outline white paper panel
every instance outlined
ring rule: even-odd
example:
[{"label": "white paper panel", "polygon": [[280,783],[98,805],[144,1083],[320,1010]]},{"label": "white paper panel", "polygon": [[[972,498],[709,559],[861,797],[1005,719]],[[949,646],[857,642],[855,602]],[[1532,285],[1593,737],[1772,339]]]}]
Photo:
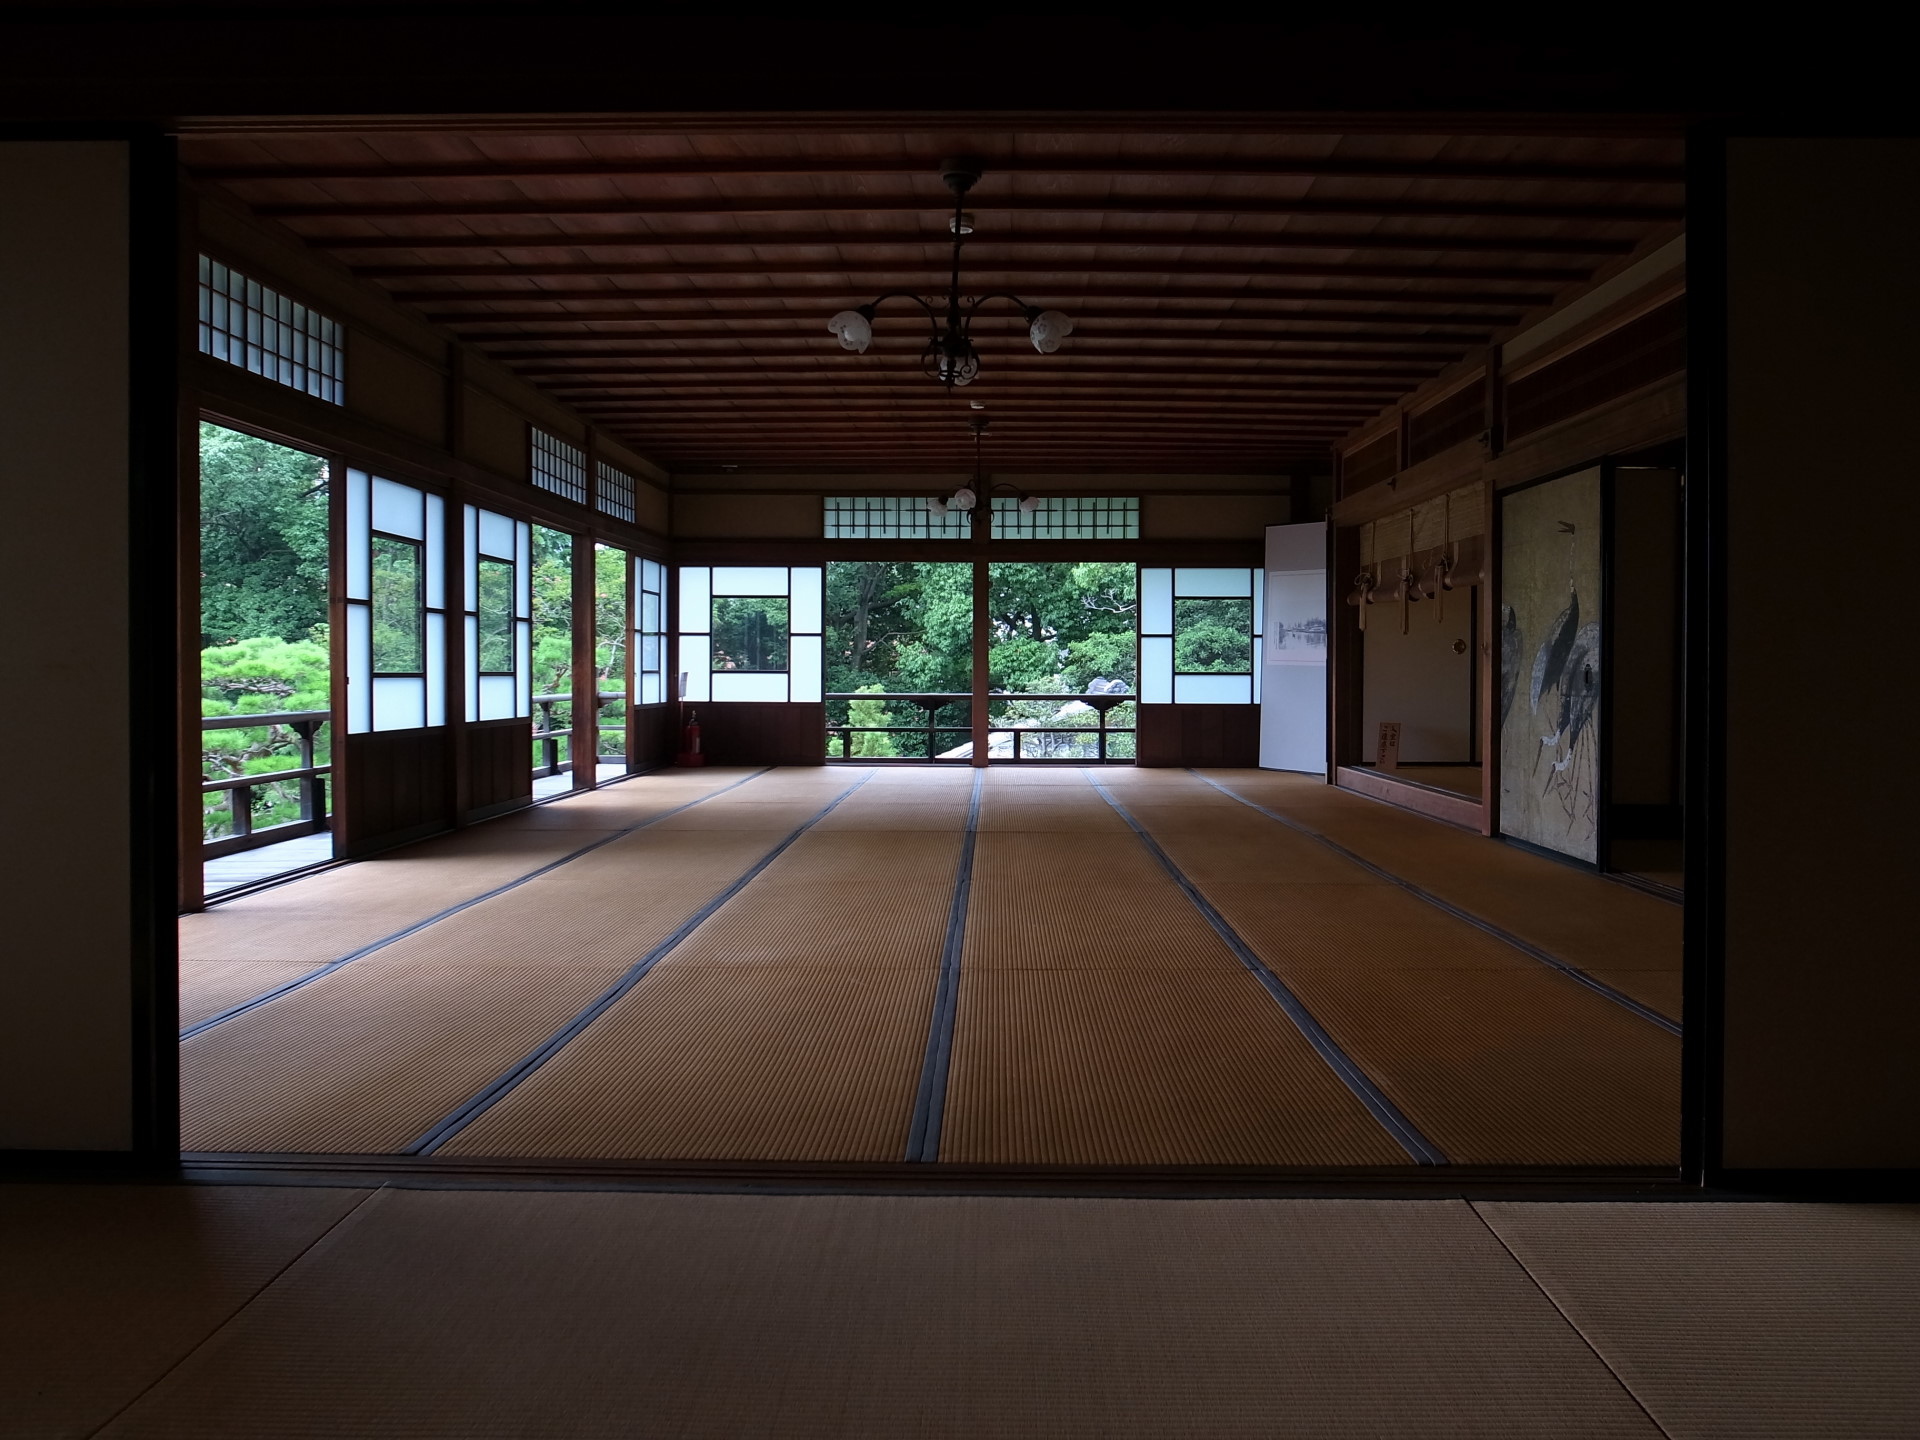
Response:
[{"label": "white paper panel", "polygon": [[350,733],[367,733],[371,728],[371,639],[370,608],[359,604],[350,604],[346,607],[348,684],[347,693],[348,726]]},{"label": "white paper panel", "polygon": [[1172,629],[1172,571],[1164,567],[1143,567],[1140,571],[1140,633],[1161,635],[1170,634]]},{"label": "white paper panel", "polygon": [[375,730],[384,731],[422,728],[425,724],[425,681],[419,678],[382,676],[375,678],[373,685],[373,725]]},{"label": "white paper panel", "polygon": [[477,557],[478,513],[476,507],[467,504],[464,508],[464,539],[463,558],[464,580],[462,590],[464,608],[470,611],[477,609]]},{"label": "white paper panel", "polygon": [[659,562],[643,558],[641,563],[642,590],[657,592],[663,591],[663,568]]},{"label": "white paper panel", "polygon": [[1146,703],[1164,704],[1173,702],[1172,678],[1173,643],[1170,637],[1143,637],[1140,641],[1141,656],[1140,699]]},{"label": "white paper panel", "polygon": [[681,634],[705,634],[711,631],[711,618],[710,571],[708,567],[690,566],[680,568],[680,598],[679,619]]},{"label": "white paper panel", "polygon": [[822,638],[817,635],[795,635],[790,638],[790,699],[795,703],[814,703],[822,700]]},{"label": "white paper panel", "polygon": [[786,702],[789,697],[788,675],[784,672],[760,673],[716,672],[711,678],[711,698],[714,703],[731,702]]},{"label": "white paper panel", "polygon": [[445,520],[445,503],[442,497],[429,493],[426,498],[427,514],[426,574],[425,583],[426,604],[429,609],[446,609]]},{"label": "white paper panel", "polygon": [[515,623],[515,674],[513,678],[518,699],[517,716],[529,716],[531,712],[531,626],[529,622],[520,621]]},{"label": "white paper panel", "polygon": [[447,723],[446,688],[446,616],[441,613],[429,613],[426,617],[426,723],[430,726],[439,726]]},{"label": "white paper panel", "polygon": [[661,595],[643,591],[639,598],[638,621],[637,629],[644,634],[656,635],[661,631]]},{"label": "white paper panel", "polygon": [[712,571],[712,594],[724,596],[786,596],[789,592],[789,577],[787,567],[714,567]]},{"label": "white paper panel", "polygon": [[366,600],[370,598],[369,494],[369,477],[365,471],[349,469],[345,501],[346,551],[346,598]]},{"label": "white paper panel", "polygon": [[823,570],[819,567],[796,567],[791,570],[790,633],[795,635],[820,633],[823,629],[822,617],[823,599]]},{"label": "white paper panel", "polygon": [[376,476],[372,479],[372,529],[416,540],[424,540],[425,536],[422,514],[422,491]]},{"label": "white paper panel", "polygon": [[515,558],[514,537],[514,521],[508,517],[482,509],[478,515],[477,553],[508,560]]},{"label": "white paper panel", "polygon": [[1253,577],[1256,572],[1249,568],[1183,568],[1175,571],[1175,594],[1187,598],[1244,598],[1253,594]]},{"label": "white paper panel", "polygon": [[1251,704],[1251,675],[1179,675],[1174,678],[1174,704]]},{"label": "white paper panel", "polygon": [[706,636],[687,637],[679,646],[679,657],[684,683],[682,698],[689,702],[705,702],[709,699],[710,643]]},{"label": "white paper panel", "polygon": [[657,672],[642,674],[640,689],[640,704],[653,704],[660,703],[662,699],[662,678]]},{"label": "white paper panel", "polygon": [[465,716],[469,721],[480,719],[478,700],[478,634],[477,617],[468,614],[465,620],[464,632],[465,636],[463,664],[465,668]]},{"label": "white paper panel", "polygon": [[515,687],[513,677],[502,675],[480,675],[478,679],[478,719],[485,720],[512,718],[515,712]]},{"label": "white paper panel", "polygon": [[520,521],[515,524],[516,536],[515,616],[519,619],[531,620],[531,522]]}]

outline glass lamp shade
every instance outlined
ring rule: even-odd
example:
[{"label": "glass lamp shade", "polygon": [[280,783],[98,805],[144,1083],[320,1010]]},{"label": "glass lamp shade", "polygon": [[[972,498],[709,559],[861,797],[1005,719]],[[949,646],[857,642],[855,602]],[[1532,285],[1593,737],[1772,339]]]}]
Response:
[{"label": "glass lamp shade", "polygon": [[972,488],[963,486],[952,496],[948,504],[951,509],[964,512],[972,510],[976,506],[977,498],[976,492]]},{"label": "glass lamp shade", "polygon": [[1018,509],[1024,513],[1032,513],[1040,506],[1040,497],[1033,495],[1022,496],[1019,502]]},{"label": "glass lamp shade", "polygon": [[1056,352],[1066,337],[1072,333],[1074,323],[1064,313],[1056,310],[1049,310],[1040,313],[1031,320],[1029,332],[1031,341],[1037,353],[1048,354]]},{"label": "glass lamp shade", "polygon": [[937,497],[929,497],[925,502],[926,509],[933,515],[937,517],[944,517],[948,515],[949,509],[947,502]]},{"label": "glass lamp shade", "polygon": [[869,318],[859,310],[844,310],[834,315],[828,322],[828,330],[837,335],[843,348],[863,354],[869,347],[872,337],[872,330]]}]

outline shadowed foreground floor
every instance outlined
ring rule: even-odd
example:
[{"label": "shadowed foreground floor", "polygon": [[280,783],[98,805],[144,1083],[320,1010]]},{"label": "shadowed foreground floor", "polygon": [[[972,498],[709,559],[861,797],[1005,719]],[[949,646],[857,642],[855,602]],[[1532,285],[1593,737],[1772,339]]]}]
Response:
[{"label": "shadowed foreground floor", "polygon": [[629,1436],[1464,1437],[1893,1437],[1920,1434],[1920,1208],[1759,1204],[1530,1204],[1447,1201],[932,1198],[46,1184],[0,1187],[0,1426],[8,1437],[624,1437]]}]

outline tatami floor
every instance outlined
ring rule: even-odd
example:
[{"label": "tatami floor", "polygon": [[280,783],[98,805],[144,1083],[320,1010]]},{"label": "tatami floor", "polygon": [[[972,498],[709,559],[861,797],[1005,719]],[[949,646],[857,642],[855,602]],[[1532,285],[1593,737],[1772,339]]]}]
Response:
[{"label": "tatami floor", "polygon": [[408,1155],[474,1160],[823,1164],[921,1161],[992,1166],[1669,1167],[1677,1163],[1680,909],[1665,900],[1292,775],[1146,768],[831,768],[657,773],[522,812],[374,861],[330,870],[182,919],[182,1125],[188,1151]]},{"label": "tatami floor", "polygon": [[715,1194],[381,1188],[13,1184],[0,1190],[0,1433],[19,1438],[100,1436],[118,1440],[528,1439],[532,1437],[955,1437],[1374,1440],[1812,1440],[1920,1435],[1920,1208],[1762,1204],[1556,1204],[1445,1200],[1179,1200]]}]

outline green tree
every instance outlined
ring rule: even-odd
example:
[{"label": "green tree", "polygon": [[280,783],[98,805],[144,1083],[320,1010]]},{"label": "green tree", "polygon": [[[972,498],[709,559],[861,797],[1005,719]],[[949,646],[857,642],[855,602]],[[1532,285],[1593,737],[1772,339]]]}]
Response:
[{"label": "green tree", "polygon": [[1231,598],[1182,599],[1175,603],[1175,668],[1182,673],[1249,673],[1252,661],[1251,601]]},{"label": "green tree", "polygon": [[212,647],[266,636],[294,642],[308,637],[327,620],[328,564],[328,469],[324,458],[204,422],[200,428],[200,538],[202,647]]}]

